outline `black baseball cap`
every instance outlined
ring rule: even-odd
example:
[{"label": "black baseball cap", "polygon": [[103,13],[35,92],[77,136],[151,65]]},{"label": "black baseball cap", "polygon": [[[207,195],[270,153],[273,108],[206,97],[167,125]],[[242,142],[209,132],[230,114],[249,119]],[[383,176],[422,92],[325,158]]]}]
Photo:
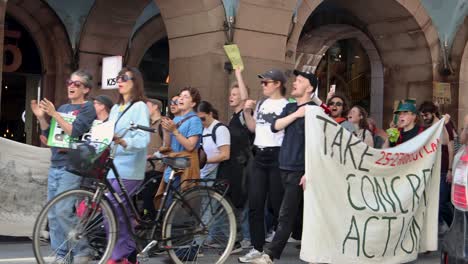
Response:
[{"label": "black baseball cap", "polygon": [[262,74],[260,74],[259,73],[258,78],[263,79],[269,79],[275,81],[280,81],[283,85],[286,83],[287,79],[283,72],[283,71],[276,69],[272,69]]},{"label": "black baseball cap", "polygon": [[104,95],[99,95],[95,97],[92,99],[98,101],[98,102],[103,104],[110,110],[113,106],[114,104],[112,100],[108,96]]},{"label": "black baseball cap", "polygon": [[308,79],[312,87],[313,85],[314,89],[317,88],[318,80],[316,76],[311,72],[303,72],[296,70],[294,70],[293,74],[297,76],[299,75],[303,77]]}]

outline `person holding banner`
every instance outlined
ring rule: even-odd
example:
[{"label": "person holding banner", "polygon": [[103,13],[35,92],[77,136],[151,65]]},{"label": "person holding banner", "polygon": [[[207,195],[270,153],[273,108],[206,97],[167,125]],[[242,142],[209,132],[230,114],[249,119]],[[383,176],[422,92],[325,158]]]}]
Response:
[{"label": "person holding banner", "polygon": [[278,160],[280,148],[284,137],[284,131],[280,129],[274,132],[271,130],[271,126],[276,118],[282,113],[284,108],[289,102],[284,96],[286,92],[285,84],[287,79],[282,71],[273,69],[257,76],[260,78],[263,89],[263,93],[267,98],[259,102],[256,107],[256,102],[252,100],[247,100],[244,107],[244,116],[247,126],[251,132],[255,132],[256,136],[254,142],[255,159],[253,163],[252,174],[249,178],[248,190],[249,212],[249,219],[251,242],[254,247],[246,255],[239,258],[239,262],[244,263],[248,263],[255,259],[261,257],[265,240],[265,203],[268,195],[272,206],[274,218],[278,218],[283,194],[283,187],[280,174]]},{"label": "person holding banner", "polygon": [[[92,76],[82,70],[78,70],[71,74],[70,79],[66,81],[69,103],[62,105],[56,109],[53,103],[45,98],[39,103],[35,100],[31,100],[31,109],[39,121],[42,134],[47,137],[49,135],[50,127],[47,116],[53,118],[67,135],[74,137],[79,137],[89,131],[93,122],[96,118],[96,113],[92,102],[85,100],[92,87]],[[72,200],[59,203],[56,207],[51,209],[48,216],[50,230],[49,231],[52,249],[57,253],[55,261],[67,261],[69,255],[72,255],[74,263],[86,263],[90,260],[88,246],[84,244],[77,245],[74,249],[68,248],[66,243],[68,231],[71,227],[67,223],[73,223],[76,215],[73,210],[75,201]],[[81,177],[67,171],[66,168],[70,165],[66,149],[52,147],[51,166],[49,170],[48,180],[47,199],[50,200],[61,193],[73,189],[79,188],[81,183]],[[71,114],[77,117],[72,123],[68,123],[62,118],[61,114]]]},{"label": "person holding banner", "polygon": [[[131,123],[148,127],[150,118],[148,109],[145,103],[143,78],[139,70],[133,67],[122,69],[116,79],[118,84],[119,97],[118,104],[114,105],[110,113],[109,120],[115,123],[115,129],[114,144],[120,145],[117,149],[114,159],[115,166],[130,197],[135,193],[142,182],[145,175],[147,149],[150,139],[149,133],[141,130],[128,132],[123,138],[118,135],[129,127]],[[129,257],[135,249],[136,245],[127,227],[125,217],[118,205],[119,202],[111,195],[107,195],[110,201],[113,206],[118,219],[119,230],[118,239],[114,248],[108,264],[121,263],[137,263],[136,259],[134,260]],[[112,186],[120,196],[121,194],[120,186],[112,170],[106,175]],[[128,202],[125,198],[123,205],[130,211]]]},{"label": "person holding banner", "polygon": [[[441,168],[439,200],[439,233],[445,233],[452,224],[453,216],[453,211],[450,203],[451,195],[452,167],[454,152],[454,136],[453,131],[449,125],[445,123],[445,128],[443,129],[441,155]],[[435,124],[440,120],[438,116],[439,112],[438,107],[433,102],[425,101],[420,105],[419,110],[421,116],[426,127],[429,127]],[[448,225],[444,226],[444,221]]]},{"label": "person holding banner", "polygon": [[295,70],[296,79],[293,84],[291,95],[296,99],[296,103],[289,103],[283,110],[279,117],[272,123],[271,127],[272,133],[285,129],[285,134],[279,154],[279,167],[285,191],[280,210],[278,221],[278,226],[274,237],[271,243],[266,247],[263,255],[251,262],[262,264],[272,264],[274,259],[279,259],[285,247],[292,232],[303,198],[303,192],[302,188],[305,188],[305,111],[307,105],[316,105],[311,97],[316,89],[318,80],[314,74],[310,72],[302,72]]},{"label": "person holding banner", "polygon": [[407,102],[400,105],[395,113],[398,117],[398,135],[394,138],[390,136],[384,144],[383,148],[394,147],[408,141],[424,131],[424,128],[418,125],[417,124],[417,116],[418,112],[415,105]]}]

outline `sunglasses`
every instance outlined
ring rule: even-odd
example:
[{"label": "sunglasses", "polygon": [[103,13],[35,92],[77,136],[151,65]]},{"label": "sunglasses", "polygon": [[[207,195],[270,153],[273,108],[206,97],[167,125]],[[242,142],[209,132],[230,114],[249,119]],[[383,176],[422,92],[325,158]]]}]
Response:
[{"label": "sunglasses", "polygon": [[343,106],[343,103],[339,102],[330,102],[329,101],[328,106],[335,106],[339,107]]},{"label": "sunglasses", "polygon": [[200,117],[201,121],[204,122],[206,121],[206,117]]},{"label": "sunglasses", "polygon": [[170,103],[170,105],[177,105],[178,104],[178,100],[171,100]]},{"label": "sunglasses", "polygon": [[72,86],[72,85],[76,87],[80,87],[85,85],[80,81],[74,81],[70,79],[69,78],[66,82],[67,87],[68,86]]},{"label": "sunglasses", "polygon": [[119,75],[116,77],[116,81],[119,82],[126,82],[130,80],[134,80],[134,77],[131,77],[125,74],[121,74],[123,75]]},{"label": "sunglasses", "polygon": [[268,81],[264,80],[260,82],[262,84],[260,85],[266,86],[270,83],[274,83],[276,81],[272,80],[270,80]]}]

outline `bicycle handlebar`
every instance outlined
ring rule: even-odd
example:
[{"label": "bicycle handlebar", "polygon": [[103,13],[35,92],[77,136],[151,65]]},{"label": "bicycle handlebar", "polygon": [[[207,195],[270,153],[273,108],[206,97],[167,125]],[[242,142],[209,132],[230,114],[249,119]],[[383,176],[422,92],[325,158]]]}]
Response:
[{"label": "bicycle handlebar", "polygon": [[133,125],[132,128],[135,129],[141,130],[152,133],[156,133],[157,131],[157,129],[153,128],[140,125]]}]

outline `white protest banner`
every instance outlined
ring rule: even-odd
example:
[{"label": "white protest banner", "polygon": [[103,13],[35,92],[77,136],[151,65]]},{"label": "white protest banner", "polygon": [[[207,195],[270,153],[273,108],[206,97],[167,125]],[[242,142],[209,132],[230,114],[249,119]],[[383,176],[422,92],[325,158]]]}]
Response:
[{"label": "white protest banner", "polygon": [[40,211],[47,201],[47,179],[51,153],[49,148],[41,148],[20,143],[2,138],[0,138],[0,235],[9,236],[31,236],[36,218]]},{"label": "white protest banner", "polygon": [[302,260],[313,263],[357,263],[361,264],[372,263],[403,263],[416,260],[418,252],[437,250],[437,235],[438,223],[437,219],[440,175],[440,137],[443,127],[443,120],[409,141],[394,148],[382,150],[370,148],[344,129],[329,117],[318,107],[308,106],[306,112],[306,186],[304,194],[304,213],[301,255]]},{"label": "white protest banner", "polygon": [[112,56],[110,57],[104,57],[102,63],[102,89],[117,89],[118,87],[117,81],[116,78],[118,74],[122,68],[122,56]]}]

